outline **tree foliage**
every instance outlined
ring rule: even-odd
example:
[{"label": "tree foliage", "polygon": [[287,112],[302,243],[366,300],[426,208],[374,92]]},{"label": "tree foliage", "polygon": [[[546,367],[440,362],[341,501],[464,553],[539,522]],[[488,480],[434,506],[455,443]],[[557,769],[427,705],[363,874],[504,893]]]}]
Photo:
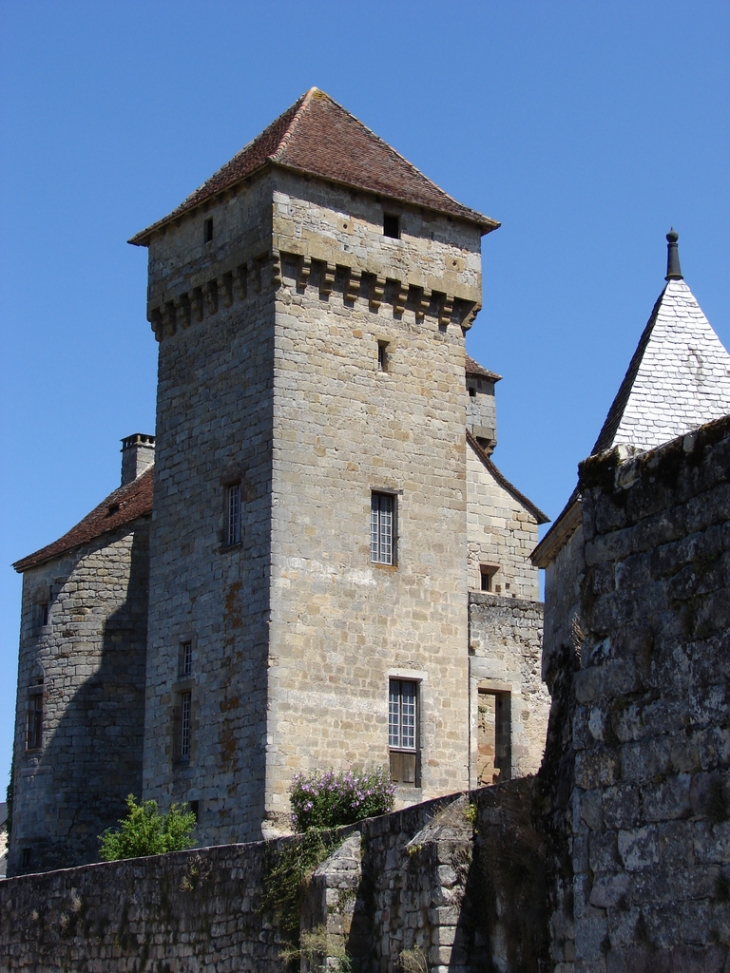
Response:
[{"label": "tree foliage", "polygon": [[172,804],[167,814],[159,813],[156,800],[149,800],[138,804],[131,793],[127,798],[128,817],[119,820],[120,828],[116,830],[108,829],[100,836],[100,856],[105,862],[147,856],[188,849],[195,843],[191,836],[196,826],[196,815],[191,811],[184,811],[184,805]]}]

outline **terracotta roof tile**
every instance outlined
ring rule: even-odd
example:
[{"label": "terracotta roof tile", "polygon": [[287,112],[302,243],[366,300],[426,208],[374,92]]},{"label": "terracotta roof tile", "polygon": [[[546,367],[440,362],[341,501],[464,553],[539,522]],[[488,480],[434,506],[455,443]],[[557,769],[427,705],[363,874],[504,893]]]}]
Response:
[{"label": "terracotta roof tile", "polygon": [[14,563],[13,567],[20,573],[67,552],[152,512],[153,484],[154,467],[151,467],[133,481],[117,489],[74,527],[55,542]]},{"label": "terracotta roof tile", "polygon": [[484,377],[493,382],[501,380],[502,376],[499,375],[486,369],[467,354],[466,353],[465,371],[467,375],[471,375],[479,377]]},{"label": "terracotta roof tile", "polygon": [[134,236],[129,243],[147,245],[152,232],[255,173],[266,165],[274,165],[367,191],[395,200],[419,206],[479,225],[484,233],[499,227],[499,223],[461,204],[444,192],[397,152],[322,91],[312,88],[168,215]]}]

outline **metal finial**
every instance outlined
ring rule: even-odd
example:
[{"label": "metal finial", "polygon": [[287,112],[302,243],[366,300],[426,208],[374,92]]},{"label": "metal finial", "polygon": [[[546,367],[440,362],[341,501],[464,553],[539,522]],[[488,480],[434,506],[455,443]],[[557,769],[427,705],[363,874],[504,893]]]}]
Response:
[{"label": "metal finial", "polygon": [[683,279],[680,265],[678,249],[678,235],[672,226],[670,231],[666,236],[668,243],[667,266],[667,273],[665,279],[668,281],[674,279]]}]

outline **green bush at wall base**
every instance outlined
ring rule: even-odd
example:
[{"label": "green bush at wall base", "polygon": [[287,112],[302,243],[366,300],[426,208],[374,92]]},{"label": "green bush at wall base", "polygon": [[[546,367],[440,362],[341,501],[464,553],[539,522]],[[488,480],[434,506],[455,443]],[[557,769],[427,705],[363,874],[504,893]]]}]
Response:
[{"label": "green bush at wall base", "polygon": [[105,862],[147,856],[188,849],[194,845],[191,835],[197,825],[194,812],[185,812],[182,805],[172,804],[166,815],[159,812],[156,801],[152,800],[138,804],[131,793],[127,798],[128,815],[119,821],[120,830],[107,829],[100,837],[100,856]]}]

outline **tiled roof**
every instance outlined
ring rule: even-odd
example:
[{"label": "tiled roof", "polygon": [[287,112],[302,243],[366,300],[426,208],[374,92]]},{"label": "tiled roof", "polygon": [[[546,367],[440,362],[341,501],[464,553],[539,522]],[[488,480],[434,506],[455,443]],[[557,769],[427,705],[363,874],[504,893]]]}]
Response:
[{"label": "tiled roof", "polygon": [[15,570],[21,573],[46,561],[61,555],[152,512],[153,486],[153,467],[152,466],[133,481],[117,489],[74,527],[55,542],[14,563]]},{"label": "tiled roof", "polygon": [[466,353],[465,370],[466,374],[478,377],[483,377],[493,382],[501,380],[502,376],[499,375],[486,369],[470,356]]},{"label": "tiled roof", "polygon": [[445,214],[479,225],[484,233],[499,227],[499,223],[459,203],[448,195],[346,110],[317,88],[312,88],[167,216],[134,236],[129,243],[147,245],[152,231],[175,219],[268,165],[276,165]]},{"label": "tiled roof", "polygon": [[549,518],[538,508],[507,479],[496,466],[489,456],[471,433],[467,431],[467,441],[479,458],[485,467],[502,487],[523,505],[536,519],[538,524],[549,523]]},{"label": "tiled roof", "polygon": [[591,454],[592,455],[617,445],[630,445],[642,451],[654,448],[706,423],[730,413],[730,356],[715,333],[684,280],[670,279],[657,302]]}]

